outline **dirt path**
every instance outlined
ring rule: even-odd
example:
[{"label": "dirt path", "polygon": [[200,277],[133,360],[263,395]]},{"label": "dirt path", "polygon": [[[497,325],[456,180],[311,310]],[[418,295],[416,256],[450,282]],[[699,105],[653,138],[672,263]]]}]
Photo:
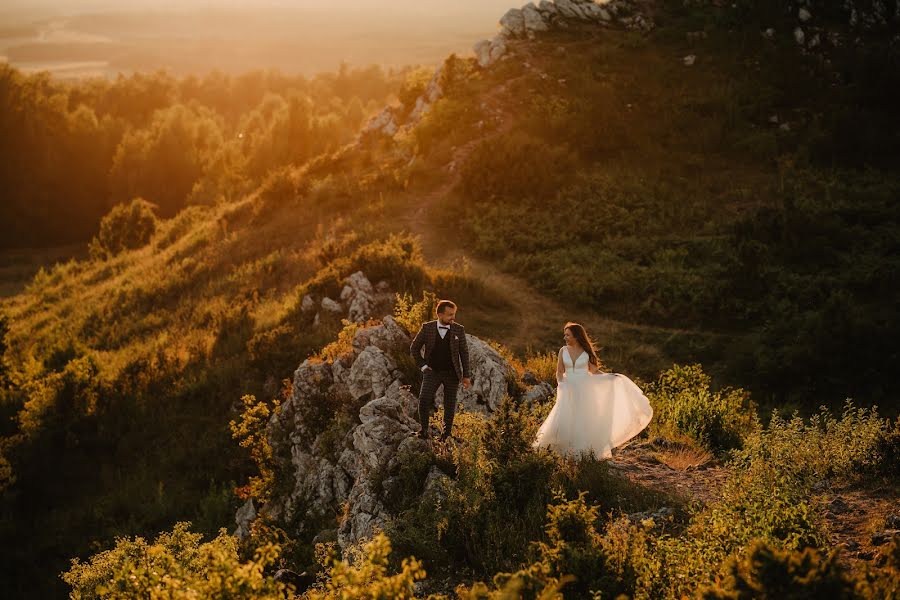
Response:
[{"label": "dirt path", "polygon": [[446,230],[436,219],[435,209],[449,199],[461,177],[460,168],[482,141],[510,132],[516,121],[506,109],[510,102],[505,96],[509,82],[486,94],[483,103],[491,125],[480,135],[453,150],[451,159],[444,168],[443,181],[429,192],[421,194],[410,193],[407,203],[409,209],[398,224],[407,231],[419,237],[425,257],[429,263],[439,268],[464,269],[485,287],[485,296],[498,299],[502,307],[461,306],[460,320],[475,331],[498,340],[515,352],[523,353],[533,349],[553,348],[562,343],[562,325],[569,320],[583,323],[602,347],[610,364],[645,364],[649,374],[672,365],[672,359],[663,353],[659,344],[642,342],[649,336],[659,339],[677,335],[694,335],[698,332],[675,328],[656,327],[610,319],[592,311],[567,306],[537,291],[525,280],[500,270],[497,266],[479,258],[455,236],[445,234]]}]

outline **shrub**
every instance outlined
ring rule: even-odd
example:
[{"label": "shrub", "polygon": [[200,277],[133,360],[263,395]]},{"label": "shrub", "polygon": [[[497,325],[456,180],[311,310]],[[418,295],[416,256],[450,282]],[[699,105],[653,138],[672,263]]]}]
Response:
[{"label": "shrub", "polygon": [[763,542],[757,542],[750,549],[745,557],[731,559],[726,569],[728,576],[721,584],[706,589],[702,594],[703,600],[748,600],[752,599],[793,600],[820,598],[853,599],[862,597],[856,593],[856,583],[851,575],[847,573],[838,561],[836,551],[823,556],[817,550],[809,548],[802,551],[779,550]]},{"label": "shrub", "polygon": [[275,545],[265,545],[257,548],[253,559],[243,563],[238,559],[236,538],[229,536],[225,528],[220,529],[217,537],[209,542],[201,543],[202,535],[189,532],[190,522],[177,522],[171,532],[160,533],[152,545],[141,538],[117,538],[115,548],[93,555],[86,564],[72,558],[70,569],[60,575],[72,588],[71,597],[84,599],[103,598],[163,598],[182,599],[220,597],[250,597],[263,600],[284,598],[286,586],[263,574],[265,568],[274,563],[281,549]]},{"label": "shrub", "polygon": [[848,399],[840,419],[835,419],[824,407],[807,422],[796,414],[788,421],[774,414],[767,428],[754,431],[745,439],[745,447],[736,456],[737,462],[747,469],[757,464],[767,464],[785,477],[807,486],[827,478],[838,477],[846,479],[868,473],[874,473],[887,467],[890,456],[885,444],[889,437],[887,420],[881,419],[874,408],[857,408]]},{"label": "shrub", "polygon": [[412,296],[408,294],[397,294],[397,298],[394,309],[394,319],[411,334],[416,334],[423,323],[429,321],[434,317],[436,305],[438,301],[437,297],[433,292],[423,291],[421,301],[414,302]]},{"label": "shrub", "polygon": [[364,545],[348,560],[339,560],[333,553],[323,549],[322,560],[323,566],[329,567],[322,580],[304,595],[310,600],[336,600],[350,598],[361,600],[411,599],[415,597],[414,583],[425,578],[426,573],[421,563],[413,557],[403,559],[399,573],[391,575],[388,571],[391,546],[389,539],[384,534],[378,534],[369,542]]},{"label": "shrub", "polygon": [[89,249],[91,257],[96,260],[102,260],[118,254],[124,251],[141,247],[148,243],[156,231],[158,224],[158,220],[154,212],[156,205],[152,204],[141,198],[136,198],[128,204],[118,204],[101,220],[99,234],[90,242]]},{"label": "shrub", "polygon": [[552,198],[570,180],[575,156],[566,148],[561,146],[547,146],[545,142],[521,133],[516,133],[485,141],[476,148],[466,162],[461,172],[460,189],[471,200],[488,200],[495,198],[523,199],[528,198],[545,201]]},{"label": "shrub", "polygon": [[[244,408],[239,422],[231,419],[230,426],[233,438],[238,441],[241,448],[248,448],[252,459],[256,465],[259,475],[251,476],[248,485],[238,489],[238,495],[244,499],[253,497],[264,503],[269,502],[274,487],[275,473],[273,451],[266,434],[266,428],[271,414],[277,414],[280,403],[279,399],[274,399],[272,408],[265,402],[258,402],[253,395],[245,395],[241,398]],[[289,385],[289,380],[284,380],[283,385]]]},{"label": "shrub", "polygon": [[739,447],[743,438],[757,427],[755,411],[746,390],[728,388],[714,392],[710,390],[710,377],[704,373],[700,364],[686,366],[676,365],[661,374],[657,380],[648,386],[647,395],[654,409],[653,431],[664,436],[667,431],[686,435],[707,449],[717,452]]}]

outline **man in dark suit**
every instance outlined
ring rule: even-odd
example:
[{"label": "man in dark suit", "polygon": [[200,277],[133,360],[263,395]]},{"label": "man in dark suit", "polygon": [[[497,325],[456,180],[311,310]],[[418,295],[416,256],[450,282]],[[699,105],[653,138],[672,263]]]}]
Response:
[{"label": "man in dark suit", "polygon": [[454,321],[457,310],[456,304],[448,300],[440,300],[436,306],[437,319],[423,324],[410,346],[410,352],[419,368],[423,371],[423,381],[419,396],[419,405],[418,409],[421,428],[419,435],[422,439],[428,439],[428,427],[430,416],[434,409],[434,400],[437,389],[443,385],[444,427],[440,439],[445,440],[450,437],[455,413],[458,387],[461,381],[466,390],[471,384],[468,349],[464,327]]}]

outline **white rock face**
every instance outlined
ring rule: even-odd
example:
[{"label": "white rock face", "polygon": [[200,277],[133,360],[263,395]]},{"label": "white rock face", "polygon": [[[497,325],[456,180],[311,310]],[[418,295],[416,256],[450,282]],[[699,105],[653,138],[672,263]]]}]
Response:
[{"label": "white rock face", "polygon": [[522,8],[523,23],[524,29],[528,32],[537,32],[546,31],[550,28],[543,16],[534,5],[533,3],[529,3]]},{"label": "white rock face", "polygon": [[696,55],[690,54],[692,55],[688,55],[683,58],[683,64],[686,66],[691,66],[695,63],[696,59]]},{"label": "white rock face", "polygon": [[398,126],[395,113],[393,107],[386,107],[377,115],[370,120],[363,128],[363,132],[379,132],[385,135],[392,136],[396,134],[398,130]]},{"label": "white rock face", "polygon": [[491,53],[491,41],[485,39],[478,42],[473,46],[473,50],[476,56],[477,61],[481,67],[485,67],[491,64],[490,51]]},{"label": "white rock face", "polygon": [[558,10],[559,14],[567,18],[576,19],[584,19],[585,17],[579,6],[575,4],[572,0],[556,0],[555,4]]},{"label": "white rock face", "polygon": [[554,395],[554,388],[548,382],[541,382],[528,388],[522,397],[522,401],[527,402],[542,401]]},{"label": "white rock face", "polygon": [[[513,376],[514,371],[507,361],[493,348],[478,338],[467,334],[467,339],[470,358],[470,368],[472,376],[472,384],[468,391],[459,386],[457,397],[457,411],[461,407],[467,410],[485,413],[494,411],[499,405],[504,395],[508,393],[508,379]],[[441,406],[443,401],[443,387],[436,393],[436,406]]]},{"label": "white rock face", "polygon": [[301,311],[305,313],[315,310],[316,306],[316,302],[311,295],[307,294],[303,298],[301,302]]},{"label": "white rock face", "polygon": [[257,516],[257,511],[253,499],[249,498],[238,510],[235,516],[235,520],[237,527],[233,533],[238,539],[244,539],[250,535],[250,526]]},{"label": "white rock face", "polygon": [[325,310],[332,313],[338,314],[343,313],[343,307],[337,302],[328,297],[324,297],[321,302],[321,307]]},{"label": "white rock face", "polygon": [[349,387],[352,397],[357,398],[370,393],[376,398],[384,395],[390,385],[400,374],[397,370],[396,361],[376,346],[367,346],[359,355],[353,363],[349,370]]},{"label": "white rock face", "polygon": [[522,36],[525,32],[525,21],[523,11],[515,8],[511,8],[502,16],[499,22],[504,31],[509,35],[514,36]]},{"label": "white rock face", "polygon": [[[273,499],[259,510],[273,518],[289,521],[306,514],[329,515],[346,502],[347,511],[339,526],[338,541],[344,547],[367,538],[389,518],[384,502],[404,453],[429,451],[427,445],[415,436],[420,427],[417,419],[418,400],[408,388],[402,385],[396,357],[409,352],[410,334],[391,317],[386,315],[379,325],[361,328],[354,335],[350,352],[332,364],[307,359],[295,370],[291,396],[269,420],[266,433],[276,457],[293,478],[289,493]],[[473,410],[489,412],[496,407],[507,390],[507,378],[514,370],[490,345],[472,336],[467,336],[474,384],[469,392],[460,392],[460,404]],[[371,397],[358,411],[358,423],[342,433],[316,430],[307,420],[310,414],[320,414],[322,404],[337,398],[356,399]],[[240,535],[247,535],[258,507],[247,502],[235,515]],[[424,493],[440,493],[448,478],[437,471],[430,473]],[[353,274],[346,284],[352,289],[367,289],[361,275]],[[388,474],[379,485],[373,476],[383,477]]]},{"label": "white rock face", "polygon": [[798,17],[801,22],[808,22],[812,17],[811,13],[806,7],[801,7],[798,12]]},{"label": "white rock face", "polygon": [[348,307],[348,316],[351,321],[362,322],[370,318],[375,307],[375,291],[372,285],[362,272],[358,271],[344,280],[345,285],[341,292],[340,299]]},{"label": "white rock face", "polygon": [[798,27],[794,31],[794,39],[798,45],[803,45],[805,40],[805,34],[802,28]]}]

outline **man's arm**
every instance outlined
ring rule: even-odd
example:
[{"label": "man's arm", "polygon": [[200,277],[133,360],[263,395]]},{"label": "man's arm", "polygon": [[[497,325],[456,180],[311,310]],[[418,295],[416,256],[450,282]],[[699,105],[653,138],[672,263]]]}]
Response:
[{"label": "man's arm", "polygon": [[425,365],[425,360],[422,355],[421,350],[425,342],[425,325],[423,324],[412,342],[410,349],[410,353],[414,360],[417,366],[421,370]]}]

